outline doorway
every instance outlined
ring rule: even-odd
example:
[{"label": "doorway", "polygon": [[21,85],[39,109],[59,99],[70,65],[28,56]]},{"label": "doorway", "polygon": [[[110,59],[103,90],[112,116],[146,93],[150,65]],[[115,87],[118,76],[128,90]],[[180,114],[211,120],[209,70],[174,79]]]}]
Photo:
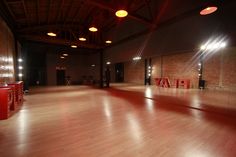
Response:
[{"label": "doorway", "polygon": [[57,85],[65,85],[65,70],[58,70],[56,71],[57,79]]},{"label": "doorway", "polygon": [[124,63],[116,63],[115,66],[115,82],[121,83],[119,82],[124,82]]}]

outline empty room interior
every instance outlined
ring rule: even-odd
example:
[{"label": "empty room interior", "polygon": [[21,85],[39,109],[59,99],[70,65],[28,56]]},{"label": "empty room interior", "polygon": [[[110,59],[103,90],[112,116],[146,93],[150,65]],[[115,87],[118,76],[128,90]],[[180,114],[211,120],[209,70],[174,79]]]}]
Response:
[{"label": "empty room interior", "polygon": [[236,157],[236,26],[236,1],[232,0],[1,0],[0,5],[0,157],[7,157]]}]

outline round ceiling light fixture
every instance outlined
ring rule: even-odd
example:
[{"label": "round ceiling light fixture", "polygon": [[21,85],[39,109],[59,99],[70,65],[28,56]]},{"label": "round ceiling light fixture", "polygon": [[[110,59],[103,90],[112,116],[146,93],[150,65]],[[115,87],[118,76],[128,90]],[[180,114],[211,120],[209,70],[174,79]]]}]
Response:
[{"label": "round ceiling light fixture", "polygon": [[206,15],[214,13],[218,8],[216,7],[218,6],[209,6],[205,8],[200,11],[200,15]]},{"label": "round ceiling light fixture", "polygon": [[118,12],[117,10],[115,14],[117,17],[121,17],[122,18],[127,16],[128,14],[129,13],[125,10],[118,10]]},{"label": "round ceiling light fixture", "polygon": [[86,38],[82,37],[80,37],[79,40],[82,41],[86,41]]},{"label": "round ceiling light fixture", "polygon": [[50,32],[48,32],[47,35],[50,36],[54,37],[57,36],[56,33]]},{"label": "round ceiling light fixture", "polygon": [[77,46],[75,45],[71,45],[72,48],[77,48]]},{"label": "round ceiling light fixture", "polygon": [[110,40],[106,40],[105,43],[110,44],[113,42]]},{"label": "round ceiling light fixture", "polygon": [[89,31],[93,32],[97,32],[99,30],[95,27],[93,26],[89,28]]}]

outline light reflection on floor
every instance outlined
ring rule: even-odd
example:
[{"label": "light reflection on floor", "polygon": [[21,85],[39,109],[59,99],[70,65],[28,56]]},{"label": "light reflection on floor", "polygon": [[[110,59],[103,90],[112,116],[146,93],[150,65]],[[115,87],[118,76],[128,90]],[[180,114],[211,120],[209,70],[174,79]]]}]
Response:
[{"label": "light reflection on floor", "polygon": [[0,152],[1,157],[14,156],[81,156],[92,157],[103,156],[107,157],[114,156],[118,157],[122,156],[126,157],[133,156],[141,157],[146,156],[167,156],[183,157],[188,156],[211,157],[215,156],[224,157],[234,157],[236,153],[235,147],[236,135],[236,125],[234,119],[230,117],[234,112],[236,101],[234,97],[235,93],[227,92],[223,93],[219,92],[193,90],[175,89],[168,89],[158,88],[154,86],[128,85],[117,85],[108,88],[100,89],[83,86],[57,87],[52,87],[32,89],[31,93],[25,97],[24,105],[19,112],[9,119],[5,121],[0,121]]}]

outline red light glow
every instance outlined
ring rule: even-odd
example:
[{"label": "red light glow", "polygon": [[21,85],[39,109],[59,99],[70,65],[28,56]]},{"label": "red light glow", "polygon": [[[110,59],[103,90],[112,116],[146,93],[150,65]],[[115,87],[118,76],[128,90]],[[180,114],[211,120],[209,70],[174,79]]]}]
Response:
[{"label": "red light glow", "polygon": [[204,9],[200,11],[200,15],[207,15],[212,13],[216,11],[217,9],[217,7],[216,6],[212,6],[210,7],[204,8]]}]

